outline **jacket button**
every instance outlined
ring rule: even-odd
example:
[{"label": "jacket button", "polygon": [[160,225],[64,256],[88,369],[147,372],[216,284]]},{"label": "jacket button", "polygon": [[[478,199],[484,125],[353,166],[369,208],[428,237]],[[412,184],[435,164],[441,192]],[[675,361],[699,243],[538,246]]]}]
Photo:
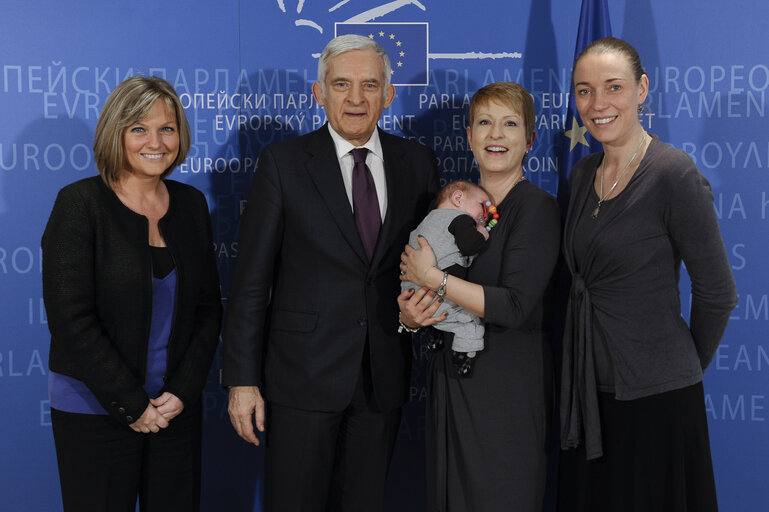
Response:
[{"label": "jacket button", "polygon": [[358,322],[361,327],[365,327],[367,324],[367,322],[365,318],[362,318],[361,320],[360,318]]},{"label": "jacket button", "polygon": [[134,420],[132,416],[126,416],[126,420],[129,424],[134,422]]},{"label": "jacket button", "polygon": [[112,401],[110,405],[113,407],[115,407],[119,404],[115,401]]},{"label": "jacket button", "polygon": [[126,412],[124,408],[123,407],[119,407],[121,408],[118,408],[118,413],[120,414],[124,414]]}]

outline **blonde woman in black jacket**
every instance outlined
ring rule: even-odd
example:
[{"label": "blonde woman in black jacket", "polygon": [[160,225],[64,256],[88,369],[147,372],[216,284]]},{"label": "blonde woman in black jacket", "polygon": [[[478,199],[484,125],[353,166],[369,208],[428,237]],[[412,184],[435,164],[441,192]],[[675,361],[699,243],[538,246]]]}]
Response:
[{"label": "blonde woman in black jacket", "polygon": [[119,84],[107,99],[96,128],[94,150],[99,175],[65,186],[59,193],[43,236],[43,292],[51,335],[49,392],[64,511],[134,511],[138,497],[142,511],[164,510],[193,511],[199,509],[200,479],[200,398],[218,340],[221,318],[221,299],[208,210],[204,196],[191,186],[165,179],[185,158],[190,145],[189,129],[182,105],[170,84],[156,77],[132,77]]}]

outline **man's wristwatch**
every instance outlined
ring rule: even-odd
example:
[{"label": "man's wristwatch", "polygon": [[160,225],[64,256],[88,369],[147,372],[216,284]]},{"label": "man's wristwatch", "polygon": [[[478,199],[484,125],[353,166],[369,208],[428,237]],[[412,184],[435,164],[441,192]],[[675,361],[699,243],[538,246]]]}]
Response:
[{"label": "man's wristwatch", "polygon": [[448,275],[449,275],[448,272],[444,271],[444,273],[442,281],[440,286],[436,291],[437,296],[440,297],[444,297],[446,293],[446,287]]}]

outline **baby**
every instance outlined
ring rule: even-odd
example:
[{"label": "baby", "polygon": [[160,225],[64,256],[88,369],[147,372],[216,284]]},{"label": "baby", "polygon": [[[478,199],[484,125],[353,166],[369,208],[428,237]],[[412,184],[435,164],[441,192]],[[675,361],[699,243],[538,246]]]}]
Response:
[{"label": "baby", "polygon": [[[438,268],[456,277],[466,278],[467,269],[489,236],[489,230],[497,221],[492,217],[487,228],[487,218],[491,209],[494,218],[496,209],[490,203],[488,193],[481,187],[468,181],[458,180],[449,183],[442,188],[436,199],[436,208],[430,212],[411,234],[409,242],[412,247],[419,249],[417,237],[422,236],[428,241],[435,254]],[[445,299],[435,314],[447,313],[447,318],[433,326],[439,330],[454,333],[452,344],[452,359],[460,376],[467,377],[471,375],[473,361],[478,351],[484,349],[484,325],[480,318],[466,311],[451,301]],[[417,288],[413,282],[402,282],[402,290]]]}]

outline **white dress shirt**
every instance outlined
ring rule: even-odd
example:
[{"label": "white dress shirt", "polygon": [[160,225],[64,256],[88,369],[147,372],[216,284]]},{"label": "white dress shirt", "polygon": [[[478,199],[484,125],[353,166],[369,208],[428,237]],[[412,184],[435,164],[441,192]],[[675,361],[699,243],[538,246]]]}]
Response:
[{"label": "white dress shirt", "polygon": [[371,172],[375,186],[382,220],[384,219],[387,208],[387,200],[383,153],[377,129],[363,146],[355,146],[346,140],[340,135],[328,124],[329,131],[334,142],[337,156],[342,173],[345,188],[351,207],[353,207],[352,178],[354,163],[353,157],[350,151],[358,147],[364,147],[368,149],[366,164]]}]

